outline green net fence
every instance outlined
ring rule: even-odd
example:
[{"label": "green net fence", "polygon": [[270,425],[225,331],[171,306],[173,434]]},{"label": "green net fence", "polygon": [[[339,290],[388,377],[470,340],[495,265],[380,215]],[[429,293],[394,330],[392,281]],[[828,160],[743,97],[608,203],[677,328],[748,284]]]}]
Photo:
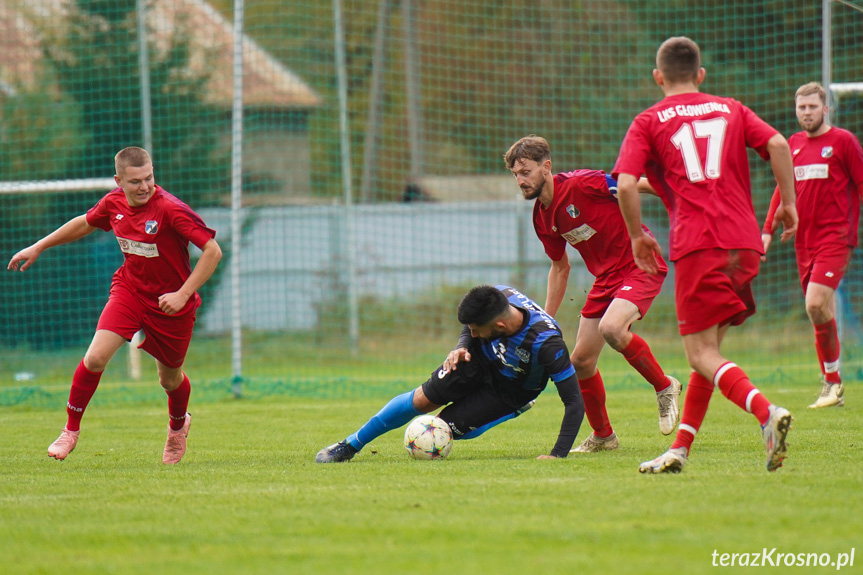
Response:
[{"label": "green net fence", "polygon": [[[158,183],[196,209],[215,230],[226,257],[206,286],[186,369],[196,386],[196,399],[282,394],[328,397],[382,395],[423,382],[457,340],[456,305],[467,288],[478,283],[509,283],[543,303],[549,263],[530,225],[531,206],[522,200],[500,157],[514,140],[532,133],[550,140],[556,172],[588,167],[610,171],[631,118],[662,96],[650,77],[656,48],[669,35],[688,35],[700,43],[707,72],[705,91],[736,97],[788,136],[797,130],[792,97],[798,85],[823,78],[827,61],[832,83],[863,83],[863,10],[853,2],[829,2],[829,42],[824,43],[825,4],[815,0],[520,1],[403,0],[347,1],[250,0],[242,8],[243,43],[236,42],[235,4],[229,0],[0,0],[0,253],[10,256],[92,206],[112,185],[114,153],[133,144],[151,148]],[[91,339],[113,272],[123,260],[112,235],[98,232],[76,243],[48,250],[26,274],[0,273],[0,405],[63,405],[72,373]],[[756,284],[759,314],[728,336],[723,349],[756,380],[774,379],[817,388],[819,369],[790,246],[785,244],[771,253]],[[123,349],[108,368],[95,402],[122,402],[161,397],[152,359]],[[688,371],[676,329],[671,276],[647,317],[633,328],[648,341],[667,371],[684,377]],[[844,379],[863,379],[861,262],[857,254],[839,293]],[[572,345],[580,310],[592,280],[575,253],[566,301],[557,317]],[[850,89],[834,103],[839,125],[863,134],[863,94]],[[617,354],[606,352],[599,361],[608,387],[643,384]],[[754,205],[763,219],[773,187],[769,165],[752,156]],[[659,201],[646,200],[646,221],[667,248],[668,219]],[[235,92],[235,52],[242,47],[242,99]],[[241,158],[231,130],[236,109],[242,109]]]}]

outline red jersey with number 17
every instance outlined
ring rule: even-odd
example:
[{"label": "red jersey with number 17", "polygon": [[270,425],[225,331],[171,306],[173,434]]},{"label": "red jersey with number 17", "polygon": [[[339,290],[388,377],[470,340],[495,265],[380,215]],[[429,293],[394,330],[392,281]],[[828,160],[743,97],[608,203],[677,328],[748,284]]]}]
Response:
[{"label": "red jersey with number 17", "polygon": [[[159,310],[158,299],[163,294],[177,291],[189,277],[191,270],[188,247],[189,241],[201,249],[215,235],[215,231],[207,227],[202,219],[186,204],[157,185],[156,191],[145,205],[133,207],[129,205],[122,188],[117,188],[104,196],[86,215],[87,224],[114,233],[125,258],[124,264],[115,272],[113,281],[124,283],[152,309]],[[190,298],[188,305],[193,305],[196,298]]]},{"label": "red jersey with number 17", "polygon": [[670,215],[670,258],[673,262],[694,251],[713,248],[729,249],[751,249],[763,253],[760,231],[752,202],[747,147],[753,148],[765,159],[769,158],[766,148],[768,141],[778,132],[737,100],[695,92],[669,96],[638,115],[631,125],[623,141],[620,153],[612,173],[616,179],[621,172],[638,177],[644,173],[663,201]]}]

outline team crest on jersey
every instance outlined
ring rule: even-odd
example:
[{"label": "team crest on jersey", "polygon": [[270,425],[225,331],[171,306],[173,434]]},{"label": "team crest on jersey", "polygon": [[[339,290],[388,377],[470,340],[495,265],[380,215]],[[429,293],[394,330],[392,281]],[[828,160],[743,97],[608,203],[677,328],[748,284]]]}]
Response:
[{"label": "team crest on jersey", "polygon": [[577,218],[580,214],[579,210],[573,205],[571,203],[568,207],[567,205],[566,212],[573,218]]},{"label": "team crest on jersey", "polygon": [[153,220],[149,220],[145,222],[145,232],[148,234],[156,234],[158,230],[158,225],[157,221]]},{"label": "team crest on jersey", "polygon": [[821,157],[826,159],[832,157],[833,153],[833,149],[832,146],[826,146],[822,148],[821,153]]},{"label": "team crest on jersey", "polygon": [[522,348],[516,348],[515,353],[521,362],[526,363],[530,363],[530,352]]}]

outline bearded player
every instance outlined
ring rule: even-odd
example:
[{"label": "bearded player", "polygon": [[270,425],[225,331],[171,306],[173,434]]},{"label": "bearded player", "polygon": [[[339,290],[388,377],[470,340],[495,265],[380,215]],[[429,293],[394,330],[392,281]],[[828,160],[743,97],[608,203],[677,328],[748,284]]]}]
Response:
[{"label": "bearded player", "polygon": [[526,200],[534,200],[533,221],[535,231],[551,261],[545,306],[546,311],[554,317],[560,307],[567,287],[570,265],[566,251],[568,244],[577,250],[595,280],[583,307],[571,360],[576,371],[585,406],[586,414],[593,431],[574,451],[589,452],[618,449],[619,440],[611,425],[606,408],[606,394],[602,377],[597,367],[599,355],[606,343],[622,355],[654,389],[658,406],[660,432],[665,435],[672,433],[679,420],[678,400],[682,385],[673,377],[666,375],[644,339],[630,331],[632,323],[643,318],[655,297],[659,294],[667,269],[665,262],[658,256],[659,273],[651,276],[638,268],[634,262],[622,217],[614,193],[617,184],[602,171],[584,170],[553,174],[550,147],[544,138],[529,135],[515,142],[504,156],[505,163],[514,176]]},{"label": "bearded player", "polygon": [[[819,83],[811,82],[800,87],[795,94],[795,112],[802,130],[788,138],[794,165],[796,199],[800,221],[795,240],[797,266],[807,314],[815,331],[815,347],[822,375],[822,392],[810,409],[844,405],[844,386],[840,374],[840,344],[836,320],[836,292],[845,274],[858,239],[857,233],[863,184],[863,150],[858,140],[850,131],[828,125],[827,93]],[[774,194],[762,233],[765,254],[770,244],[774,227],[774,214],[779,203],[778,189]]]}]

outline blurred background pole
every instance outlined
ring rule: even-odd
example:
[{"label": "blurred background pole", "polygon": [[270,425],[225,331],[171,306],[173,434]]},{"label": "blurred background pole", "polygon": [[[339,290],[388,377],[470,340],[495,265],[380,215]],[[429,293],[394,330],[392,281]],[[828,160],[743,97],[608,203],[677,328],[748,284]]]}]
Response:
[{"label": "blurred background pole", "polygon": [[[832,17],[831,4],[833,0],[822,0],[822,77],[821,81],[822,85],[827,91],[827,105],[831,113],[833,117],[834,105],[833,96],[831,88],[832,78]],[[831,124],[835,122],[831,121]]]},{"label": "blurred background pole", "polygon": [[146,19],[147,15],[147,0],[137,0],[137,29],[139,49],[139,59],[141,110],[142,134],[143,147],[154,155],[152,147],[152,115],[151,106],[150,83],[149,57]]},{"label": "blurred background pole", "polygon": [[408,133],[410,156],[410,183],[417,184],[424,171],[423,128],[421,101],[421,80],[417,57],[414,4],[413,0],[401,0],[403,35],[405,55],[405,67]]},{"label": "blurred background pole", "polygon": [[242,201],[243,155],[242,141],[243,137],[243,73],[244,39],[243,34],[244,0],[235,0],[234,7],[233,37],[234,41],[233,58],[233,81],[231,175],[231,247],[230,268],[232,295],[232,367],[233,375],[232,384],[235,397],[242,396],[242,322],[240,266],[242,258]]},{"label": "blurred background pole", "polygon": [[347,270],[346,287],[348,294],[348,303],[350,347],[352,354],[356,355],[358,351],[359,328],[358,313],[358,301],[356,276],[355,243],[356,245],[352,184],[350,141],[350,128],[348,122],[347,76],[344,33],[341,4],[340,0],[333,0],[336,67],[338,90],[341,164],[343,194],[345,205],[345,227],[346,237],[343,246],[345,250],[345,263]]},{"label": "blurred background pole", "polygon": [[371,80],[369,91],[368,118],[366,126],[363,156],[363,171],[361,181],[359,198],[360,202],[366,203],[372,200],[372,189],[377,177],[377,163],[378,135],[382,97],[381,85],[385,64],[385,58],[389,16],[391,12],[391,0],[380,0],[379,4],[373,50]]},{"label": "blurred background pole", "polygon": [[[147,0],[137,0],[136,4],[137,20],[138,50],[139,73],[140,79],[139,83],[141,103],[141,114],[142,146],[153,156],[157,155],[152,144],[152,111],[150,87],[150,77],[147,23]],[[128,347],[129,351],[128,358],[128,370],[130,378],[136,381],[140,380],[141,374],[141,352],[138,347],[143,339],[143,331],[138,331],[134,335]]]}]

